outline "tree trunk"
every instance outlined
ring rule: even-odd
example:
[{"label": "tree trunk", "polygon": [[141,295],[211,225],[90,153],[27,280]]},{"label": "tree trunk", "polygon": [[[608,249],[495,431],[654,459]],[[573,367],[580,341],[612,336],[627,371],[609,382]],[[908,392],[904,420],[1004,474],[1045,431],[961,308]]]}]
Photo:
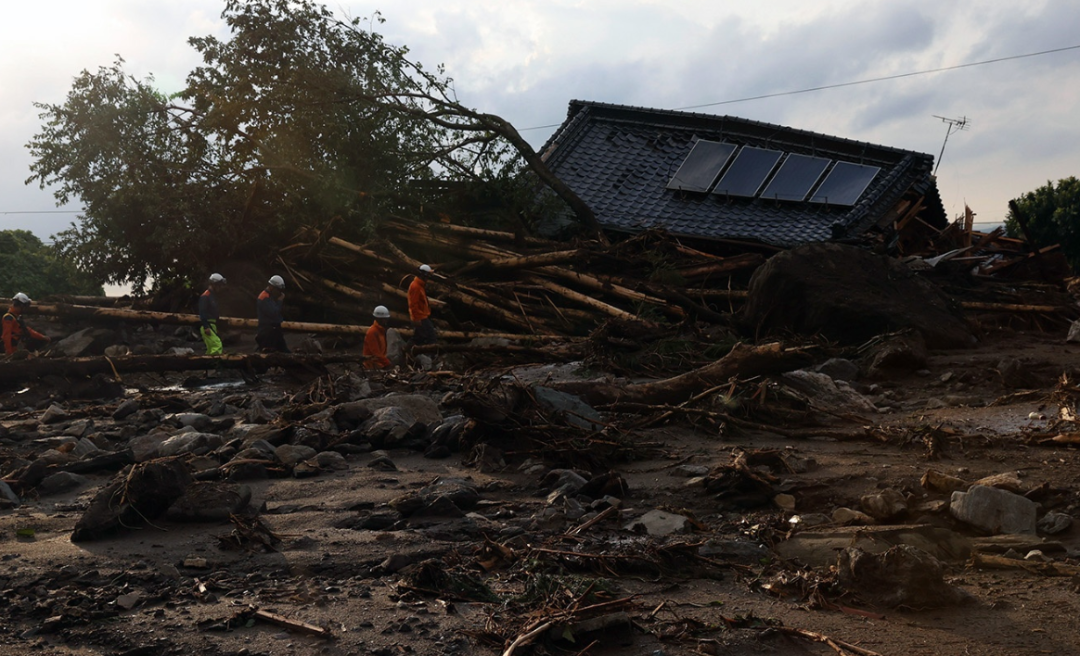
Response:
[{"label": "tree trunk", "polygon": [[702,391],[723,383],[733,378],[775,374],[793,370],[808,365],[812,360],[811,356],[802,350],[784,350],[779,343],[760,346],[747,346],[739,342],[726,356],[711,364],[672,378],[646,383],[621,386],[592,382],[570,382],[551,385],[559,390],[581,396],[588,404],[597,405],[616,403],[635,403],[662,404],[679,403]]}]

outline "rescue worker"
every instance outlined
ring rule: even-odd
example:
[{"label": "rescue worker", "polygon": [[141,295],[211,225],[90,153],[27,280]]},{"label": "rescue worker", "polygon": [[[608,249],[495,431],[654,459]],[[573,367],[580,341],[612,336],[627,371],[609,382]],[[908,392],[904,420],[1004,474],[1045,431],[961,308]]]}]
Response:
[{"label": "rescue worker", "polygon": [[22,344],[28,351],[35,351],[51,341],[49,337],[36,331],[25,324],[22,315],[24,310],[32,304],[31,299],[25,294],[20,292],[13,296],[9,309],[2,317],[2,337],[5,354],[11,355]]},{"label": "rescue worker", "polygon": [[213,273],[209,278],[208,287],[199,298],[198,310],[201,326],[201,332],[207,355],[222,355],[222,343],[218,333],[217,322],[220,318],[220,314],[217,297],[217,293],[226,283],[226,279],[220,273]]},{"label": "rescue worker", "polygon": [[365,358],[363,365],[365,369],[384,369],[391,366],[391,362],[387,356],[387,344],[386,333],[390,312],[385,306],[380,305],[374,309],[372,324],[366,332],[362,354]]},{"label": "rescue worker", "polygon": [[275,352],[290,353],[281,326],[284,320],[282,312],[285,284],[283,278],[278,275],[274,275],[268,280],[268,285],[260,294],[257,299],[257,307],[258,327],[255,341],[262,352]]},{"label": "rescue worker", "polygon": [[435,271],[428,264],[422,264],[408,289],[408,302],[410,318],[414,328],[414,333],[410,343],[418,346],[436,343],[436,332],[430,317],[431,313],[426,292],[426,283]]}]

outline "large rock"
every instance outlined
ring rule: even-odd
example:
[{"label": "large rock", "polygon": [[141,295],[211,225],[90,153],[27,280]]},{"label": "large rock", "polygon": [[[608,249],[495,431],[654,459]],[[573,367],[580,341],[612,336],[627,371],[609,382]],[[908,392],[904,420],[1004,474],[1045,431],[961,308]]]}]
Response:
[{"label": "large rock", "polygon": [[446,478],[437,481],[419,490],[405,494],[390,501],[388,505],[403,516],[408,516],[421,511],[435,503],[442,497],[449,501],[458,508],[465,511],[472,509],[480,500],[480,496],[474,484],[466,479],[458,478]]},{"label": "large rock", "polygon": [[692,525],[689,519],[685,516],[660,510],[653,510],[640,517],[631,521],[624,526],[624,530],[640,533],[646,533],[652,536],[664,536],[674,534],[689,533],[692,529]]},{"label": "large rock", "polygon": [[843,344],[859,344],[878,334],[912,327],[922,334],[931,348],[957,348],[971,346],[975,341],[958,308],[939,288],[898,261],[851,246],[831,243],[815,243],[776,254],[755,272],[750,282],[749,295],[742,317],[748,331],[755,333],[790,330],[806,335],[820,335]]},{"label": "large rock", "polygon": [[576,396],[546,387],[535,385],[531,388],[534,397],[541,408],[554,414],[566,423],[583,429],[597,431],[604,427],[603,419],[597,411]]},{"label": "large rock", "polygon": [[189,432],[183,432],[170,437],[158,445],[156,454],[160,457],[166,457],[191,453],[198,454],[207,453],[216,449],[224,444],[224,439],[219,435],[211,433]]},{"label": "large rock", "polygon": [[812,405],[818,408],[837,412],[873,414],[878,412],[871,401],[857,391],[848,383],[842,380],[835,380],[826,374],[805,370],[797,370],[782,375],[783,381],[808,397]]},{"label": "large rock", "polygon": [[120,472],[109,485],[99,491],[77,523],[71,536],[72,542],[83,542],[104,538],[124,528],[138,527],[163,515],[175,501],[182,496],[192,481],[191,475],[181,461],[174,458],[142,463]]},{"label": "large rock", "polygon": [[979,485],[974,485],[966,492],[957,491],[952,494],[949,508],[952,515],[959,520],[991,534],[1036,533],[1038,504],[1020,495],[996,488]]},{"label": "large rock", "polygon": [[872,554],[855,547],[846,548],[841,552],[837,562],[838,578],[841,585],[863,597],[890,608],[903,607],[916,609],[945,607],[964,603],[972,599],[971,595],[944,582],[945,566],[937,559],[923,550],[907,545],[898,545],[881,554]]},{"label": "large rock", "polygon": [[437,403],[427,396],[412,394],[394,394],[382,397],[366,399],[345,403],[334,407],[334,417],[340,422],[344,419],[350,419],[354,421],[362,421],[378,409],[388,407],[397,407],[406,409],[412,413],[417,420],[429,426],[439,423],[442,417]]}]

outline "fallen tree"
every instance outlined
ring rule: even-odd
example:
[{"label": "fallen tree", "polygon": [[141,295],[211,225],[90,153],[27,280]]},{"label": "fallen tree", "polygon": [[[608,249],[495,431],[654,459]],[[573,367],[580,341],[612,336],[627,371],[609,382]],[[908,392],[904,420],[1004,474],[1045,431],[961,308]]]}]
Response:
[{"label": "fallen tree", "polygon": [[592,405],[619,403],[679,403],[698,393],[729,381],[733,378],[741,378],[782,373],[800,368],[812,363],[812,355],[801,349],[785,349],[778,343],[754,346],[737,343],[727,355],[713,363],[674,377],[647,383],[624,385],[605,384],[592,381],[559,383],[551,386],[564,392],[576,394]]}]

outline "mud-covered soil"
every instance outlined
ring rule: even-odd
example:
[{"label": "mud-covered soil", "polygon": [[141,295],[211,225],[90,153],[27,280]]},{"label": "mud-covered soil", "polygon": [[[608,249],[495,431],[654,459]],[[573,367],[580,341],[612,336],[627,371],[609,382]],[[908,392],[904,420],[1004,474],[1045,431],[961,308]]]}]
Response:
[{"label": "mud-covered soil", "polygon": [[[840,424],[847,429],[876,425],[878,430],[860,437],[817,436],[783,437],[773,433],[695,428],[680,422],[633,433],[647,457],[614,465],[629,486],[617,518],[607,519],[572,536],[564,534],[577,523],[547,526],[522,520],[543,515],[549,490],[538,473],[524,473],[512,458],[505,468],[467,466],[468,452],[433,460],[413,451],[389,451],[397,471],[370,468],[371,453],[348,454],[349,469],[303,479],[283,478],[249,481],[263,523],[282,539],[274,551],[221,548],[233,525],[155,522],[111,539],[75,545],[68,537],[90,498],[112,475],[92,474],[92,487],[33,500],[0,515],[0,654],[501,654],[510,644],[492,641],[501,626],[536,626],[546,619],[504,594],[494,604],[406,587],[392,559],[416,563],[430,558],[467,569],[485,545],[502,544],[521,554],[539,546],[550,551],[648,555],[674,543],[701,544],[720,539],[774,546],[802,530],[789,519],[859,506],[860,496],[890,488],[909,494],[912,503],[948,499],[919,485],[929,467],[971,481],[994,474],[1015,473],[1029,490],[1046,485],[1048,504],[1075,517],[1080,508],[1080,465],[1075,447],[1045,444],[1030,437],[1048,430],[1059,409],[1050,399],[1062,373],[1080,371],[1080,347],[1065,344],[1063,334],[1004,332],[987,336],[976,349],[932,353],[927,370],[879,382],[867,392],[885,412]],[[882,608],[829,586],[831,568],[784,561],[771,551],[766,558],[737,560],[688,558],[634,573],[594,558],[576,572],[586,591],[605,590],[604,600],[622,600],[630,622],[571,642],[546,634],[515,654],[814,654],[861,653],[791,635],[797,628],[886,656],[1077,654],[1079,587],[1075,578],[1019,569],[978,569],[962,561],[949,562],[946,580],[973,596],[969,604],[936,609]],[[796,502],[793,512],[767,505],[747,510],[730,507],[688,480],[682,465],[727,466],[735,450],[778,449],[811,462],[807,470],[782,476]],[[358,529],[356,519],[441,477],[462,477],[474,483],[482,498],[468,518],[436,519],[401,530]],[[654,508],[693,516],[696,529],[689,534],[650,538],[622,529],[628,521]],[[333,638],[323,639],[237,615],[250,605],[328,629]],[[1040,547],[1056,563],[1080,565],[1080,530],[1074,526]],[[976,537],[944,513],[925,510],[897,521],[908,526],[931,524]],[[1017,359],[1029,383],[1016,389],[998,373],[1008,359]],[[259,385],[286,392],[298,382],[268,375]],[[511,580],[474,568],[497,594]],[[817,582],[832,607],[814,601]],[[5,424],[26,419],[9,411]],[[936,428],[933,449],[923,437]]]}]

